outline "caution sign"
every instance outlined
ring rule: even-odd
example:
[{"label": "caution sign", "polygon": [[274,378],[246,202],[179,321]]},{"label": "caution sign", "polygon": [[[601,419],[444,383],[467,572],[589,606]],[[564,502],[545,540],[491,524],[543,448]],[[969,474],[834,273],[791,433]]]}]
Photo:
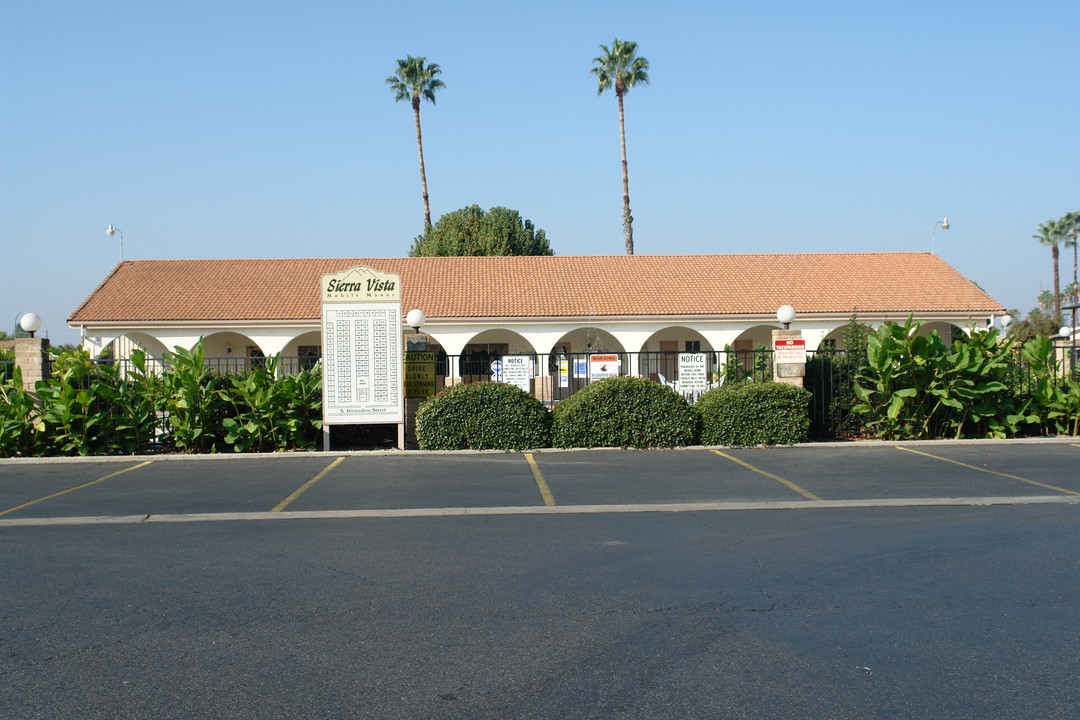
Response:
[{"label": "caution sign", "polygon": [[426,398],[434,395],[436,386],[436,352],[406,352],[404,366],[404,398]]}]

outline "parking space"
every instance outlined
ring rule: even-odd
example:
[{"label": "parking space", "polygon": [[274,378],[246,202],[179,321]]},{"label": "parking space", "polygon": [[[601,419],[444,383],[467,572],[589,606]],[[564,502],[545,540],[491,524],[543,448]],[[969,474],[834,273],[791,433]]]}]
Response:
[{"label": "parking space", "polygon": [[542,505],[543,503],[529,466],[520,453],[461,456],[416,454],[411,456],[390,455],[350,456],[287,505],[287,511],[300,511],[462,507],[496,507]]},{"label": "parking space", "polygon": [[779,501],[805,499],[785,485],[706,450],[650,451],[600,451],[548,452],[536,454],[536,461],[558,505],[576,505]]},{"label": "parking space", "polygon": [[[729,450],[725,452],[795,483],[825,500],[859,500],[892,498],[983,497],[1045,495],[1053,493],[1051,489],[978,469],[945,461],[939,458],[964,458],[965,465],[981,462],[989,470],[1029,478],[1053,476],[1041,469],[1042,458],[1034,452],[1017,453],[1016,447],[995,446],[1004,450],[995,453],[987,447],[955,446],[926,446],[912,447],[878,446],[833,449],[805,448],[798,452],[785,452],[783,448],[764,451],[751,449]],[[1069,455],[1080,462],[1080,448],[1056,446],[1055,453],[1063,463]],[[1055,446],[1038,446],[1042,451]]]},{"label": "parking space", "polygon": [[[283,458],[253,458],[241,460],[236,458],[176,460],[152,462],[139,467],[137,463],[127,467],[130,471],[111,475],[121,469],[115,463],[86,466],[79,462],[33,466],[50,479],[49,487],[77,488],[71,491],[5,514],[4,518],[35,517],[53,517],[266,511],[330,462],[332,457],[306,455]],[[102,481],[81,487],[79,482],[91,482],[99,477]],[[37,490],[36,476],[30,487]],[[47,497],[50,493],[40,493],[37,498]],[[0,512],[8,510],[10,506],[3,506]]]},{"label": "parking space", "polygon": [[604,450],[563,452],[456,454],[403,453],[346,455],[314,454],[263,457],[139,458],[128,462],[84,460],[56,463],[0,461],[0,521],[33,518],[175,515],[230,513],[305,512],[461,508],[537,508],[545,506],[650,505],[902,500],[906,499],[1080,497],[1080,444],[941,444],[668,451]]}]

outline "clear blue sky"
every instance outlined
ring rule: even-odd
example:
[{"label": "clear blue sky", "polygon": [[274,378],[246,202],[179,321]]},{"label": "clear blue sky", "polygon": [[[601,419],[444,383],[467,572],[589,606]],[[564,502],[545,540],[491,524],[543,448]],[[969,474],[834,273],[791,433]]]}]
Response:
[{"label": "clear blue sky", "polygon": [[[1080,4],[1076,0],[848,2],[468,2],[65,2],[8,0],[0,8],[0,229],[3,239],[0,327],[10,331],[18,311],[37,311],[54,343],[78,340],[64,321],[119,260],[119,241],[103,232],[110,222],[123,230],[125,258],[404,256],[423,223],[413,118],[408,103],[396,103],[384,82],[405,55],[422,55],[441,65],[446,88],[421,110],[433,218],[469,204],[511,206],[545,230],[557,255],[622,253],[621,182],[615,97],[597,95],[590,62],[613,38],[636,41],[650,64],[651,84],[628,93],[626,105],[631,198],[637,253],[930,251],[933,224],[947,214],[953,228],[937,232],[937,253],[1004,304],[1026,312],[1051,282],[1050,253],[1030,238],[1040,222],[1080,208],[1080,44]],[[1062,276],[1071,275],[1071,256],[1063,253]]]}]

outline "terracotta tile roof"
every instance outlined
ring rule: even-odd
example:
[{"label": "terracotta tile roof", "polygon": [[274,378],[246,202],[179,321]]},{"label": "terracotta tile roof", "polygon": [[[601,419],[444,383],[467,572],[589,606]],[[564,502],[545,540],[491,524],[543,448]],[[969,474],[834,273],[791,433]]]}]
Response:
[{"label": "terracotta tile roof", "polygon": [[422,307],[429,318],[544,317],[663,315],[771,315],[781,304],[791,304],[801,313],[825,313],[992,312],[1004,312],[1004,308],[936,255],[925,253],[848,253],[844,254],[784,254],[409,258],[178,260],[137,260],[122,262],[69,318],[71,325],[98,322],[134,322],[315,320],[320,314],[320,276],[362,264],[402,275],[404,308]]}]

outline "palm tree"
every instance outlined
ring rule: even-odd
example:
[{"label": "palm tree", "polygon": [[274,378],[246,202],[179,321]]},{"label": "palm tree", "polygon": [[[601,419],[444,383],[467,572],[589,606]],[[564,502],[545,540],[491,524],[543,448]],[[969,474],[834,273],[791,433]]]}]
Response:
[{"label": "palm tree", "polygon": [[1071,304],[1076,305],[1078,301],[1078,288],[1080,288],[1080,283],[1078,283],[1077,251],[1078,239],[1080,239],[1080,211],[1067,213],[1060,221],[1065,238],[1065,246],[1073,248],[1073,277],[1071,299]]},{"label": "palm tree", "polygon": [[443,82],[435,77],[441,73],[440,65],[433,63],[426,65],[426,58],[408,56],[403,60],[397,60],[398,68],[396,74],[387,78],[386,82],[395,94],[395,101],[410,100],[414,112],[424,208],[424,229],[432,227],[423,151],[420,117],[421,96],[435,104],[435,90],[445,87]]},{"label": "palm tree", "polygon": [[1061,317],[1061,302],[1059,268],[1059,245],[1065,238],[1064,223],[1051,219],[1038,226],[1038,233],[1031,237],[1042,244],[1050,247],[1052,252],[1054,312],[1055,320]]},{"label": "palm tree", "polygon": [[637,43],[615,39],[610,49],[604,45],[599,45],[604,55],[594,58],[594,66],[589,72],[597,77],[598,95],[614,86],[618,104],[620,137],[622,162],[623,192],[623,218],[626,253],[631,256],[634,252],[632,225],[633,219],[630,212],[624,118],[624,94],[638,84],[648,84],[648,61],[644,58],[636,55]]}]

